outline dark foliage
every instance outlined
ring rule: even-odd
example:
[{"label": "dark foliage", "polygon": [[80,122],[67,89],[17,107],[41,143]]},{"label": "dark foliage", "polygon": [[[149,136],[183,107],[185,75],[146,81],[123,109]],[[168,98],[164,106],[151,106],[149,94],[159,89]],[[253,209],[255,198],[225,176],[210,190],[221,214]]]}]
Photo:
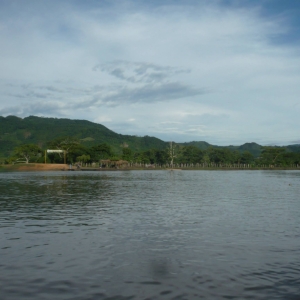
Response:
[{"label": "dark foliage", "polygon": [[[22,156],[17,150],[29,144],[37,147],[39,153],[33,159],[42,163],[45,158],[41,157],[42,150],[51,149],[57,149],[66,150],[68,162],[82,161],[87,162],[98,162],[102,159],[116,160],[121,159],[131,162],[151,164],[161,164],[170,163],[170,151],[168,151],[169,143],[150,136],[141,137],[117,134],[102,125],[83,120],[78,120],[47,118],[31,116],[23,119],[13,116],[0,117],[0,158],[6,158],[8,162],[18,159],[17,155]],[[202,141],[195,142],[177,144],[173,163],[180,164],[249,164],[259,166],[271,165],[286,166],[300,163],[300,145],[292,145],[284,147],[263,147],[255,143],[246,143],[240,146],[214,146]],[[51,153],[47,157],[47,162],[62,163],[64,159],[62,154]]]}]

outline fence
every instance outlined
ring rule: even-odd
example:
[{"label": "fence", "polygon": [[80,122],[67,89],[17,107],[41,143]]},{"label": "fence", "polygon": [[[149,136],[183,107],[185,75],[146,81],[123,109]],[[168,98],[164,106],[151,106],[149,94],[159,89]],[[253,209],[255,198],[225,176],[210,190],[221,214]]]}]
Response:
[{"label": "fence", "polygon": [[[129,163],[124,165],[120,166],[120,168],[124,168],[128,167],[131,168],[164,169],[169,168],[192,169],[274,169],[279,168],[296,169],[300,168],[299,164],[286,165],[272,164],[262,164],[258,165],[250,164],[226,164],[218,163],[220,164],[212,163],[198,163],[194,164],[190,163],[190,164],[187,163],[173,164],[173,166],[170,164],[159,164],[137,163]],[[80,163],[81,167],[89,167],[94,168],[101,167],[100,163],[92,162],[94,163]]]}]

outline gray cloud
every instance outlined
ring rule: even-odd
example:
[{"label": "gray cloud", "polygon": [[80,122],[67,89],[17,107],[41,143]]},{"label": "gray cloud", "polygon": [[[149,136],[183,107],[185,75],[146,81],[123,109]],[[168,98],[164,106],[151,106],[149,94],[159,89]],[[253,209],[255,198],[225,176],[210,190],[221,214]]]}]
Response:
[{"label": "gray cloud", "polygon": [[99,71],[105,72],[119,79],[124,80],[131,83],[155,83],[160,82],[174,75],[182,73],[188,73],[191,71],[188,69],[182,69],[174,67],[156,65],[156,64],[140,62],[132,62],[119,60],[111,62],[94,66],[93,70],[96,71],[101,70]]},{"label": "gray cloud", "polygon": [[181,83],[177,82],[169,82],[171,83],[155,84],[147,84],[140,87],[135,88],[121,87],[115,92],[110,95],[104,96],[105,97],[100,96],[95,102],[100,102],[101,104],[112,105],[114,106],[127,103],[149,103],[169,101],[204,94],[208,92],[203,89],[197,89]]},{"label": "gray cloud", "polygon": [[300,140],[293,140],[288,142],[291,144],[300,144]]},{"label": "gray cloud", "polygon": [[27,99],[28,98],[37,98],[44,99],[48,98],[48,96],[52,95],[48,93],[40,93],[32,91],[26,94]]},{"label": "gray cloud", "polygon": [[59,104],[58,103],[48,102],[37,101],[33,103],[26,103],[21,106],[13,106],[1,109],[0,110],[0,114],[3,115],[15,115],[21,117],[25,117],[30,115],[45,116],[65,116],[65,115],[62,111],[63,107]]},{"label": "gray cloud", "polygon": [[207,93],[207,90],[190,86],[182,82],[174,81],[169,81],[170,77],[180,74],[189,73],[191,70],[181,68],[166,66],[151,63],[141,62],[133,62],[122,60],[119,60],[97,65],[93,68],[94,72],[99,70],[125,82],[125,85],[115,85],[106,88],[106,95],[102,92],[94,95],[94,99],[86,103],[87,105],[104,104],[110,106],[116,106],[127,103],[149,103],[169,101],[203,94]]},{"label": "gray cloud", "polygon": [[[125,84],[122,84],[110,82],[105,85],[88,85],[84,86],[79,84],[77,87],[59,83],[54,83],[46,85],[23,84],[19,85],[15,84],[8,85],[9,89],[5,94],[11,97],[29,101],[36,103],[38,99],[50,101],[60,101],[60,108],[66,105],[71,109],[90,109],[100,105],[104,105],[110,107],[116,107],[124,104],[145,103],[145,104],[170,101],[207,94],[209,91],[203,88],[197,88],[181,82],[160,81],[158,78],[163,78],[164,74],[157,74],[151,73],[146,75],[149,78],[156,78],[151,81],[159,81],[154,83],[128,83],[127,78]],[[135,74],[145,74],[147,68],[146,63],[142,65],[138,64],[139,69]],[[167,70],[176,68],[162,67],[155,65],[155,69]],[[121,78],[123,73],[121,71],[117,74]],[[12,94],[12,90],[17,92]],[[24,108],[24,111],[28,109]],[[27,106],[22,103],[22,105]],[[173,71],[177,72],[178,70]]]},{"label": "gray cloud", "polygon": [[31,99],[35,98],[44,99],[48,98],[51,94],[47,93],[40,93],[32,91],[30,92],[29,92],[25,94],[18,94],[8,93],[7,95],[17,98],[26,99]]},{"label": "gray cloud", "polygon": [[46,85],[24,84],[18,84],[12,83],[4,85],[6,88],[2,90],[2,94],[13,99],[22,99],[33,102],[37,101],[39,99],[55,101],[60,101],[62,106],[69,101],[73,101],[78,98],[83,97],[93,97],[97,93],[105,88],[105,87],[98,85],[84,87],[80,85],[76,86],[58,82],[52,82],[53,84]]},{"label": "gray cloud", "polygon": [[[243,141],[297,141],[299,136],[299,77],[299,49],[294,45],[274,45],[269,38],[288,31],[289,25],[282,16],[266,18],[260,14],[258,6],[247,6],[244,10],[242,3],[239,8],[221,6],[219,1],[199,1],[189,5],[185,3],[162,1],[160,6],[153,2],[153,9],[130,0],[131,5],[105,5],[100,8],[91,1],[87,1],[83,9],[72,3],[54,0],[50,7],[60,12],[54,16],[42,0],[30,3],[19,1],[17,6],[5,5],[1,6],[2,17],[0,23],[0,54],[1,76],[0,113],[25,115],[32,114],[52,116],[66,115],[71,118],[84,118],[90,120],[109,120],[109,128],[114,129],[115,123],[125,122],[118,128],[118,132],[128,129],[142,135],[149,134],[168,139],[198,140],[209,136],[212,143]],[[126,122],[130,118],[136,119],[137,128]],[[156,122],[170,122],[158,126],[149,131]]]},{"label": "gray cloud", "polygon": [[57,88],[53,86],[40,86],[37,88],[48,90],[46,91],[61,93],[65,93],[65,91],[63,89]]}]

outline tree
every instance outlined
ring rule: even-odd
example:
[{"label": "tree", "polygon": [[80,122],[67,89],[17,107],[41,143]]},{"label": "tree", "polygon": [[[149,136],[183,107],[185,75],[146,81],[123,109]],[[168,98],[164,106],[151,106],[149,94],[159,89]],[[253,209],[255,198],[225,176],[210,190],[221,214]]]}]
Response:
[{"label": "tree", "polygon": [[62,138],[58,138],[48,143],[48,145],[54,149],[63,150],[64,150],[67,152],[74,148],[81,143],[79,141],[77,138],[69,137],[60,137]]},{"label": "tree", "polygon": [[211,147],[207,149],[206,152],[209,156],[210,161],[217,164],[222,163],[232,163],[234,160],[234,156],[233,152],[228,149],[224,148],[215,148]]},{"label": "tree", "polygon": [[168,160],[168,152],[165,150],[152,150],[154,151],[154,155],[155,163],[161,164],[165,164]]},{"label": "tree", "polygon": [[242,164],[251,164],[254,160],[254,156],[248,151],[244,151],[241,155],[241,160],[240,160]]},{"label": "tree", "polygon": [[169,144],[168,152],[169,156],[170,162],[171,167],[173,168],[174,158],[178,157],[177,156],[177,151],[175,143],[173,143],[172,140]]},{"label": "tree", "polygon": [[89,149],[89,151],[91,158],[92,161],[98,161],[102,159],[107,159],[113,156],[114,156],[114,154],[111,148],[111,146],[105,143],[104,143],[96,146],[94,146]]},{"label": "tree", "polygon": [[89,161],[90,159],[90,155],[86,155],[84,154],[82,155],[77,157],[76,160],[79,162],[84,162],[85,163]]},{"label": "tree", "polygon": [[15,155],[21,158],[24,158],[27,164],[28,162],[34,158],[36,158],[40,155],[42,151],[37,145],[31,144],[25,144],[15,148]]},{"label": "tree", "polygon": [[129,148],[123,148],[122,151],[122,159],[130,162],[130,160],[131,162],[133,158],[133,154],[131,149]]},{"label": "tree", "polygon": [[138,152],[134,153],[133,158],[135,162],[142,163],[151,163],[151,152],[150,150],[148,151]]},{"label": "tree", "polygon": [[229,150],[231,155],[230,154],[231,158],[229,162],[228,160],[228,163],[235,163],[240,164],[242,161],[242,157],[240,152],[236,150],[232,151]]},{"label": "tree", "polygon": [[262,151],[260,159],[260,162],[264,164],[273,164],[278,163],[281,161],[279,160],[283,158],[283,154],[287,151],[286,150],[285,148],[278,147],[264,146],[263,148],[262,146]]},{"label": "tree", "polygon": [[204,154],[202,158],[202,162],[206,164],[209,164],[210,162],[210,157],[208,153],[206,152],[204,152]]},{"label": "tree", "polygon": [[90,149],[80,144],[78,144],[71,148],[68,152],[68,162],[74,163],[73,162],[77,161],[77,157],[82,155],[86,155],[90,156],[89,150]]},{"label": "tree", "polygon": [[[69,137],[60,137],[62,138],[58,138],[48,143],[48,146],[53,149],[62,150],[64,150],[66,154],[70,152],[76,148],[80,143],[80,142],[77,138]],[[62,158],[61,153],[59,153],[59,157]]]},{"label": "tree", "polygon": [[186,163],[193,164],[200,163],[203,157],[203,151],[197,147],[195,146],[190,145],[188,146],[184,146],[181,150],[178,156],[178,161],[181,163]]}]

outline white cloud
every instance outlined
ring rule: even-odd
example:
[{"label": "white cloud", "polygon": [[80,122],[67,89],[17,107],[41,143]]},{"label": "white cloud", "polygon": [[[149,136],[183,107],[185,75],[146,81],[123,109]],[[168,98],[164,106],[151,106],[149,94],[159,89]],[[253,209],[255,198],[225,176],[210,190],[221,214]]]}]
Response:
[{"label": "white cloud", "polygon": [[105,115],[101,115],[103,116],[98,116],[97,118],[93,120],[93,122],[98,123],[109,123],[113,120],[111,118]]},{"label": "white cloud", "polygon": [[288,33],[289,28],[282,17],[267,18],[262,16],[259,7],[238,8],[221,5],[219,1],[202,1],[196,4],[164,5],[145,7],[140,3],[126,1],[116,4],[83,5],[79,7],[71,2],[43,2],[25,3],[20,1],[17,9],[8,5],[2,9],[0,25],[0,82],[1,86],[0,103],[0,113],[21,115],[35,114],[85,119],[101,123],[107,123],[111,129],[125,134],[154,135],[161,138],[185,141],[205,139],[215,144],[243,143],[249,141],[266,142],[273,140],[286,142],[298,139],[299,118],[300,70],[299,50],[296,45],[281,45],[272,41],[274,37]]}]

